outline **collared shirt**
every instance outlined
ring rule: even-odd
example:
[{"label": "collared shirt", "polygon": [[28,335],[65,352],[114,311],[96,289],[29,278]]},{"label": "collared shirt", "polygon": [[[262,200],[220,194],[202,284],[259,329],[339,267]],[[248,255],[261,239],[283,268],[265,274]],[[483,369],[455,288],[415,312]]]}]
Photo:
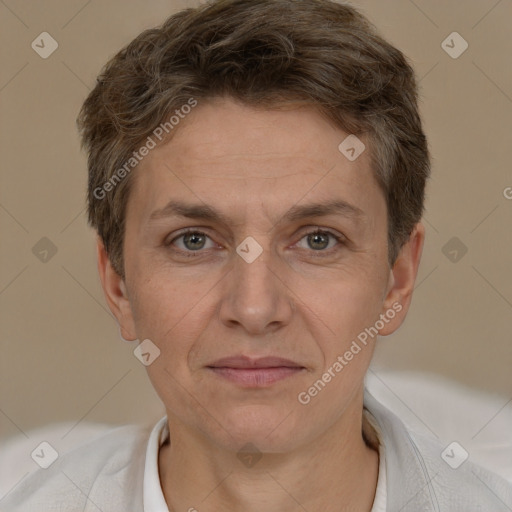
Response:
[{"label": "collared shirt", "polygon": [[[61,455],[46,469],[40,469],[27,476],[0,500],[0,511],[5,512],[96,512],[159,512],[158,506],[167,508],[161,489],[152,490],[151,482],[157,482],[157,459],[158,447],[166,432],[155,427],[153,455],[149,460],[156,474],[145,479],[145,467],[152,427],[124,426],[109,430]],[[442,456],[445,449],[436,439],[411,430],[391,411],[366,391],[363,405],[375,420],[384,450],[380,465],[386,469],[379,472],[379,489],[374,508],[395,512],[510,512],[512,508],[512,485],[502,477],[473,463],[468,457],[462,458],[452,451],[448,459]],[[386,488],[386,503],[381,503],[381,488]],[[145,496],[154,496],[145,506],[154,508],[144,510]]]},{"label": "collared shirt", "polygon": [[158,464],[158,455],[160,447],[169,437],[169,433],[167,417],[163,417],[156,425],[151,432],[149,439],[146,453],[144,477],[143,488],[143,508],[144,512],[169,512],[160,483]]},{"label": "collared shirt", "polygon": [[[164,417],[157,422],[150,435],[147,447],[145,465],[143,488],[143,507],[144,512],[169,512],[164,496],[160,481],[158,462],[159,449],[165,441],[169,439],[169,433],[167,417]],[[386,499],[387,495],[386,484],[385,453],[385,448],[381,442],[379,445],[379,461],[378,480],[375,497],[371,512],[386,512]],[[379,439],[381,439],[380,431],[376,422],[369,412],[365,410]]]}]

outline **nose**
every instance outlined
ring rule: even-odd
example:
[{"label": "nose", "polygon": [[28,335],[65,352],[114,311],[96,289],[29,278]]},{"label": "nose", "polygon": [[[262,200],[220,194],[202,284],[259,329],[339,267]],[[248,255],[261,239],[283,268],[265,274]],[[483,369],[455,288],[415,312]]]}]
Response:
[{"label": "nose", "polygon": [[237,253],[234,258],[233,267],[225,279],[219,314],[222,322],[230,328],[238,327],[253,336],[264,335],[273,332],[288,324],[291,320],[294,309],[293,294],[286,281],[286,265],[278,260],[268,247],[259,242],[250,239],[246,242],[239,245]]}]

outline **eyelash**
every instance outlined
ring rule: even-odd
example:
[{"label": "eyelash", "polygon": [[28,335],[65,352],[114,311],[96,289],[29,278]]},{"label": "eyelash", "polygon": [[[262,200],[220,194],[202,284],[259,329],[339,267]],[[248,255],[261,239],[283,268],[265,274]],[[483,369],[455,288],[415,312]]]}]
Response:
[{"label": "eyelash", "polygon": [[[180,249],[177,250],[172,248],[172,244],[177,240],[189,234],[194,234],[209,237],[206,233],[193,229],[188,229],[182,232],[178,235],[168,242],[164,242],[164,246],[175,252],[178,252],[182,255],[189,258],[196,258],[201,256],[202,249],[195,251],[184,251]],[[330,235],[333,238],[342,246],[346,245],[346,239],[342,236],[336,234],[328,230],[317,228],[316,229],[306,233],[299,239],[299,241],[308,236],[318,234]],[[332,256],[332,254],[341,248],[336,246],[327,250],[311,251],[314,257],[323,257]]]}]

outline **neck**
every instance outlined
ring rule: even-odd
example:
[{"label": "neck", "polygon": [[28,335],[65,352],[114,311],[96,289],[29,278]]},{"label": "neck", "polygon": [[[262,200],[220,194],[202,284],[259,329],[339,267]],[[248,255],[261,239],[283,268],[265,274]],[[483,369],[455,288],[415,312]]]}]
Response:
[{"label": "neck", "polygon": [[353,410],[345,410],[341,418],[316,440],[288,453],[264,453],[256,464],[245,467],[232,451],[224,450],[202,439],[185,427],[175,428],[180,423],[168,414],[171,442],[162,446],[159,455],[159,465],[162,488],[170,511],[212,512],[220,510],[254,512],[264,510],[268,512],[324,511],[329,512],[353,511],[370,512],[373,504],[377,484],[379,456],[372,427],[367,423],[362,414],[362,395]]}]

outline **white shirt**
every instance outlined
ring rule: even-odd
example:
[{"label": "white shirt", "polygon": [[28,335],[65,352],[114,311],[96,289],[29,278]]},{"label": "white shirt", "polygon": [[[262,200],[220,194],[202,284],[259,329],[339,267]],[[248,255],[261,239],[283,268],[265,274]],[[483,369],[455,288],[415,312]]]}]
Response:
[{"label": "white shirt", "polygon": [[[167,417],[163,417],[154,427],[149,437],[146,454],[143,487],[143,496],[144,512],[169,512],[161,486],[158,465],[158,456],[160,447],[169,438],[169,433],[167,421]],[[380,442],[379,449],[379,463],[378,480],[375,498],[371,512],[386,512],[387,493],[386,488],[385,447]],[[372,425],[375,429],[380,441],[380,435],[376,421],[371,421]]]},{"label": "white shirt", "polygon": [[154,427],[149,437],[146,455],[143,488],[143,508],[144,512],[169,512],[160,483],[158,463],[158,455],[160,447],[169,436],[167,417],[163,417]]},{"label": "white shirt", "polygon": [[[162,419],[156,426],[149,428],[131,425],[111,429],[59,456],[48,468],[35,471],[25,477],[0,499],[0,511],[5,512],[97,512],[121,512],[168,512],[158,477],[158,453],[161,442],[167,438],[166,420]],[[442,457],[445,447],[434,438],[411,430],[393,413],[377,400],[366,389],[364,406],[379,427],[374,434],[382,441],[378,444],[369,433],[368,440],[381,446],[378,483],[372,512],[392,511],[411,512],[512,512],[512,487],[509,481],[467,460],[458,463],[456,469]]]}]

